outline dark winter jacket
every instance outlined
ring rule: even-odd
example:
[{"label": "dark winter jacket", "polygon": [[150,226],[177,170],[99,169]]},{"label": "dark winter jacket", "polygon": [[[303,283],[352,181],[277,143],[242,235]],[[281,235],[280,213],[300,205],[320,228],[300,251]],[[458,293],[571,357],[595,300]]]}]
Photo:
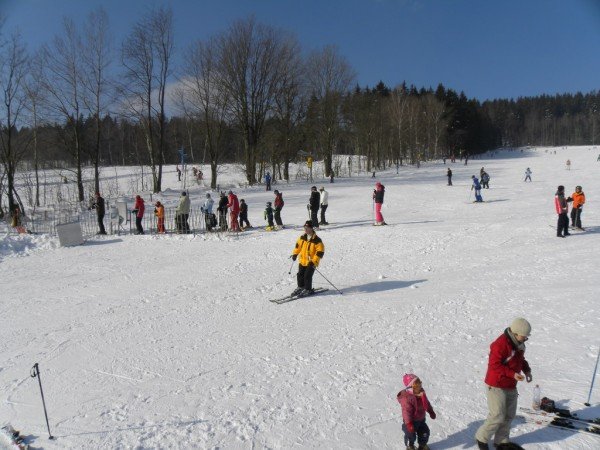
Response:
[{"label": "dark winter jacket", "polygon": [[247,215],[248,210],[248,206],[246,202],[244,201],[243,200],[240,204],[240,215]]},{"label": "dark winter jacket", "polygon": [[385,188],[383,184],[378,183],[376,184],[376,188],[374,191],[373,196],[375,203],[381,203],[381,205],[384,201]]},{"label": "dark winter jacket", "polygon": [[275,198],[274,205],[276,210],[281,211],[284,205],[284,201],[282,197],[282,193],[281,192],[277,194]]},{"label": "dark winter jacket", "polygon": [[219,202],[217,210],[220,212],[225,212],[227,211],[228,199],[225,195],[222,195],[219,200]]},{"label": "dark winter jacket", "polygon": [[318,191],[314,190],[311,192],[310,201],[309,199],[310,209],[313,211],[318,211],[320,206],[320,195]]},{"label": "dark winter jacket", "polygon": [[95,202],[92,206],[96,211],[98,217],[103,217],[105,214],[105,201],[101,196],[97,196]]},{"label": "dark winter jacket", "polygon": [[474,177],[473,179],[472,177],[473,183],[472,187],[476,190],[480,190],[481,188],[481,187],[480,183],[478,179]]},{"label": "dark winter jacket", "polygon": [[267,206],[265,209],[264,214],[264,219],[267,220],[272,221],[273,219],[273,215],[274,211],[272,207],[271,206]]},{"label": "dark winter jacket", "polygon": [[517,381],[514,377],[515,373],[530,373],[530,367],[524,357],[525,349],[525,344],[518,344],[510,337],[510,330],[508,327],[502,335],[497,338],[490,346],[490,351],[487,372],[485,378],[485,383],[490,386],[505,389],[516,389]]}]

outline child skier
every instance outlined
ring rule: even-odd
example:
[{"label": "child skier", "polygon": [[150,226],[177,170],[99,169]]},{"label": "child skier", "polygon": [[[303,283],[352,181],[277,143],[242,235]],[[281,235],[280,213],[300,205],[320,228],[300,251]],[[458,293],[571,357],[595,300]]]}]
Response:
[{"label": "child skier", "polygon": [[435,419],[436,415],[426,396],[425,392],[422,388],[422,382],[415,374],[405,374],[403,377],[403,382],[405,386],[397,395],[397,399],[402,408],[403,422],[402,429],[404,433],[404,440],[407,450],[416,450],[415,441],[418,441],[418,450],[429,450],[427,443],[429,439],[429,429],[425,421],[426,417],[425,412],[429,413],[431,419]]},{"label": "child skier", "polygon": [[248,217],[248,206],[243,198],[240,201],[240,205],[239,222],[242,230],[245,230],[249,228],[252,228],[249,222]]},{"label": "child skier", "polygon": [[483,202],[483,200],[481,194],[481,186],[479,180],[475,177],[477,176],[473,175],[472,178],[473,183],[471,187],[471,190],[475,189],[475,202]]},{"label": "child skier", "polygon": [[274,215],[273,217],[274,212],[271,201],[266,203],[266,208],[264,212],[264,219],[268,221],[268,225],[266,228],[267,231],[273,231],[274,229],[274,221],[273,223]]}]

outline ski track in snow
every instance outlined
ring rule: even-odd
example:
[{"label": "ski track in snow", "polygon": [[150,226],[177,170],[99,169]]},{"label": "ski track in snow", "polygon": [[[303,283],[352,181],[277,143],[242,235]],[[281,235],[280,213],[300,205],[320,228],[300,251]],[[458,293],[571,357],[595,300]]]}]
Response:
[{"label": "ski track in snow", "polygon": [[[48,449],[110,448],[153,449],[189,448],[216,449],[395,449],[402,447],[401,412],[395,397],[405,371],[419,375],[439,418],[429,421],[431,449],[474,448],[474,434],[487,414],[483,382],[489,345],[516,316],[525,316],[534,324],[527,355],[543,394],[580,413],[600,416],[600,389],[595,391],[591,410],[583,407],[598,348],[597,266],[600,183],[595,160],[599,149],[559,148],[555,156],[540,149],[501,153],[493,158],[453,164],[455,186],[445,186],[445,167],[441,162],[377,173],[387,190],[382,212],[389,226],[371,227],[373,178],[364,177],[340,178],[325,187],[330,191],[329,225],[319,231],[327,249],[319,270],[345,293],[341,296],[316,272],[314,285],[331,288],[327,293],[278,305],[268,302],[293,290],[297,266],[288,259],[305,219],[310,183],[278,184],[286,202],[282,218],[292,226],[270,234],[261,228],[263,203],[273,195],[257,189],[239,190],[250,206],[250,222],[257,227],[238,235],[226,233],[183,236],[98,236],[80,247],[60,248],[56,239],[45,236],[5,236],[0,242],[1,313],[4,320],[0,333],[0,422],[8,422],[33,437],[32,447]],[[528,449],[594,449],[598,438],[554,430],[515,420],[511,437]],[[568,192],[581,183],[588,199],[582,221],[591,231],[562,239],[555,238],[554,190],[562,183]],[[491,175],[490,189],[483,190],[485,204],[469,204],[469,179],[483,165]],[[48,442],[37,382],[29,377],[29,368],[39,362],[54,440]],[[520,405],[529,406],[533,385],[520,385]],[[532,167],[534,183],[521,182],[527,166]],[[205,190],[191,190],[191,201],[198,202]],[[574,163],[570,172],[563,169],[567,157]]]}]

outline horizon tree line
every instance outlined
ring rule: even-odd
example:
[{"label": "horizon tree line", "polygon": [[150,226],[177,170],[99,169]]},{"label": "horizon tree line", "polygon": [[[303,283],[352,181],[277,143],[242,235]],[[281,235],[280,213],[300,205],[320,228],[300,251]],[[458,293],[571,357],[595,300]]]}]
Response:
[{"label": "horizon tree line", "polygon": [[494,148],[530,145],[595,145],[599,139],[598,115],[600,103],[599,92],[536,96],[480,102],[439,84],[435,90],[402,83],[390,89],[382,80],[374,88],[358,86],[354,69],[333,44],[305,53],[294,34],[259,22],[253,17],[235,21],[227,29],[204,40],[196,40],[182,51],[182,64],[175,66],[174,18],[171,9],[162,7],[149,10],[135,25],[117,49],[111,38],[107,13],[101,8],[91,12],[79,28],[72,19],[64,18],[62,32],[36,51],[28,53],[18,32],[5,37],[0,22],[0,86],[3,103],[0,112],[0,216],[4,216],[4,198],[9,212],[23,203],[15,184],[18,170],[33,170],[34,190],[30,203],[40,206],[40,169],[55,168],[71,173],[78,190],[79,202],[85,201],[82,167],[93,166],[95,191],[100,191],[100,168],[107,165],[136,165],[150,167],[153,193],[162,191],[163,166],[180,162],[180,151],[186,151],[190,163],[210,165],[211,187],[216,189],[219,166],[226,162],[242,163],[249,186],[260,181],[268,169],[275,179],[290,180],[290,164],[311,157],[323,160],[325,176],[340,170],[334,163],[336,153],[364,156],[367,171],[455,155],[469,157]]}]

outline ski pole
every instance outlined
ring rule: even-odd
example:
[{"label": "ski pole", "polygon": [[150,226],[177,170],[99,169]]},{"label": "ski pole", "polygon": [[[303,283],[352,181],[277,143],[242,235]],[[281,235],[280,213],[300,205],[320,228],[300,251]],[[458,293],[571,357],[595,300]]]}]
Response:
[{"label": "ski pole", "polygon": [[588,401],[583,404],[586,406],[590,406],[590,401],[597,372],[599,360],[600,360],[600,346],[599,348],[595,366],[591,382],[591,384],[587,400]]},{"label": "ski pole", "polygon": [[291,255],[290,258],[292,258],[292,262],[290,268],[288,272],[288,274],[291,274],[291,271],[293,267],[295,261]]},{"label": "ski pole", "polygon": [[468,201],[470,201],[471,195],[473,191],[473,189],[471,189],[469,193]]},{"label": "ski pole", "polygon": [[41,394],[43,405],[46,422],[50,440],[53,440],[54,438],[51,433],[50,430],[46,407],[45,402],[42,386],[41,382],[41,378],[38,363],[35,363],[31,370],[30,374],[33,378],[37,377],[38,379]]},{"label": "ski pole", "polygon": [[315,269],[330,285],[341,295],[343,295],[342,291],[341,291],[330,281],[315,267]]}]

